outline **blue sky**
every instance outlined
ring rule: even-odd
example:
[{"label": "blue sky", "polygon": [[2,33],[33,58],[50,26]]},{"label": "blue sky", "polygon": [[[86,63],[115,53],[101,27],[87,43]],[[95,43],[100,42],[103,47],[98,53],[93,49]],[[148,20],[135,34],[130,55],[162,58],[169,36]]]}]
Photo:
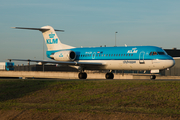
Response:
[{"label": "blue sky", "polygon": [[62,43],[77,47],[84,46],[115,46],[115,32],[118,31],[116,35],[117,45],[121,46],[125,44],[130,45],[152,45],[164,48],[180,48],[180,0],[108,0],[53,0],[49,1],[39,0],[7,0],[0,2],[0,33],[1,37],[0,50],[0,62],[6,61],[7,58],[37,59],[43,59],[43,43],[44,41],[41,32],[37,31],[11,29],[11,27],[36,27],[38,28],[44,26],[49,25],[57,29],[62,29],[66,31],[64,33],[60,32],[57,33]]}]

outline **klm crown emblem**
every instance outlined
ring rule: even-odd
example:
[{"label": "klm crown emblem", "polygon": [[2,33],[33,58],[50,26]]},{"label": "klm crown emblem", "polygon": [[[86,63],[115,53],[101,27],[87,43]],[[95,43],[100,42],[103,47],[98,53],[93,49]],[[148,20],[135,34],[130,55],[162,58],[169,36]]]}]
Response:
[{"label": "klm crown emblem", "polygon": [[55,34],[52,34],[52,31],[50,35],[49,33],[49,38],[54,38]]},{"label": "klm crown emblem", "polygon": [[58,44],[58,38],[54,38],[55,34],[52,34],[52,31],[50,35],[49,33],[49,38],[51,39],[46,39],[46,43],[49,44]]}]

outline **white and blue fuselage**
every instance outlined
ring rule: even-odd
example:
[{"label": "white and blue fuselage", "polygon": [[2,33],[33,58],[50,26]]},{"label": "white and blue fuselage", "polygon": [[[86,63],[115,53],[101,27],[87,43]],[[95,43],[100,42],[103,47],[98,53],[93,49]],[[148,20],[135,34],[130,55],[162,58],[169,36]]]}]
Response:
[{"label": "white and blue fuselage", "polygon": [[[96,67],[92,66],[93,67],[89,66],[85,68],[88,69],[98,69],[117,70],[159,70],[163,69],[168,68],[174,65],[175,63],[172,57],[170,56],[161,48],[153,46],[129,46],[125,47],[106,47],[78,48],[74,48],[66,50],[66,49],[62,51],[68,51],[70,50],[75,52],[76,53],[76,57],[74,61],[80,62],[103,63],[103,66]],[[47,51],[46,53],[48,58],[52,58],[50,56],[55,53],[63,50],[57,50],[55,51]]]},{"label": "white and blue fuselage", "polygon": [[[114,70],[150,70],[152,74],[153,73],[159,73],[159,69],[160,70],[172,67],[175,63],[174,59],[170,56],[161,48],[153,46],[135,46],[113,47],[101,47],[81,48],[77,48],[61,43],[61,42],[57,35],[55,31],[63,31],[61,30],[55,30],[50,26],[43,26],[45,27],[37,28],[33,28],[15,27],[16,29],[20,29],[37,30],[41,31],[43,35],[48,51],[46,53],[48,58],[55,60],[55,61],[34,60],[12,59],[8,59],[11,60],[39,62],[40,62],[44,64],[47,63],[51,63],[56,64],[73,66],[78,69],[80,70],[79,77],[81,79],[87,79],[87,74],[83,71],[86,70],[111,70],[106,75],[106,79],[113,79],[114,77],[113,73],[111,71]],[[154,75],[152,79],[156,79]]]}]

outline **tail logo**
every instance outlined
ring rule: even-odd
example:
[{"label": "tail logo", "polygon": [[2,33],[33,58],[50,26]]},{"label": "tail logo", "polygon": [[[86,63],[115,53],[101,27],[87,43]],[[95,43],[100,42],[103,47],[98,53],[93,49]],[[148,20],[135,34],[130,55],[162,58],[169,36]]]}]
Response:
[{"label": "tail logo", "polygon": [[54,39],[55,34],[51,34],[53,33],[49,34],[49,39],[46,39],[46,43],[49,44],[58,44],[58,38]]}]

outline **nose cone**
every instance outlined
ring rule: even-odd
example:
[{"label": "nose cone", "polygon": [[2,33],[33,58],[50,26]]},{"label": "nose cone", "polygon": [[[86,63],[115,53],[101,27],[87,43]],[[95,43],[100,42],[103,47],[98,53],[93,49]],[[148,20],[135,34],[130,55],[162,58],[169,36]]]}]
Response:
[{"label": "nose cone", "polygon": [[174,59],[170,61],[173,63],[171,63],[171,67],[173,67],[175,64],[175,60]]},{"label": "nose cone", "polygon": [[165,59],[164,64],[164,68],[170,68],[174,66],[175,65],[175,61],[171,56],[167,55],[165,56],[164,57],[164,61]]},{"label": "nose cone", "polygon": [[168,68],[173,67],[175,65],[175,61],[171,56],[168,62]]}]

